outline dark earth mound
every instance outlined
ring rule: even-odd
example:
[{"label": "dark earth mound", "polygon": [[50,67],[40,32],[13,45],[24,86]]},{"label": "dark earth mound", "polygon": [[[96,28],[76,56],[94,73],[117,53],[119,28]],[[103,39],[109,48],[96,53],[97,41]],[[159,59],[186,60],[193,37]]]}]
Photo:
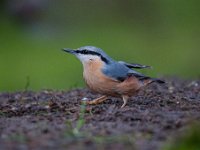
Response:
[{"label": "dark earth mound", "polygon": [[184,129],[191,125],[195,121],[200,121],[200,81],[185,81],[177,79],[166,79],[167,84],[163,85],[152,84],[130,99],[125,107],[121,109],[123,101],[118,98],[112,98],[101,104],[90,106],[85,106],[80,100],[85,97],[91,99],[100,96],[92,93],[86,89],[79,89],[68,91],[58,91],[46,90],[39,92],[33,92],[29,91],[12,93],[0,93],[0,149],[49,149],[124,149],[153,150],[162,149],[168,141],[180,133],[184,132]]}]

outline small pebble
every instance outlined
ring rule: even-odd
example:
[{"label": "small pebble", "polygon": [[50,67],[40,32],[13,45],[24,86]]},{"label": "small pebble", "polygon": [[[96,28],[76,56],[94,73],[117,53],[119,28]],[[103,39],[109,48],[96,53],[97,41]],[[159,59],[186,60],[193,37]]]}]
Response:
[{"label": "small pebble", "polygon": [[85,101],[90,100],[87,98],[85,97],[80,100]]}]

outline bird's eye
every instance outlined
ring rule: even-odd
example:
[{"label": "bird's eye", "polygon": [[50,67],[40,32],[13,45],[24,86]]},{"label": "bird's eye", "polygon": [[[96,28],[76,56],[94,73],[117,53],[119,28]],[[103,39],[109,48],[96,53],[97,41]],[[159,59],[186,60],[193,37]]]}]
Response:
[{"label": "bird's eye", "polygon": [[87,54],[89,52],[86,50],[82,50],[82,54]]}]

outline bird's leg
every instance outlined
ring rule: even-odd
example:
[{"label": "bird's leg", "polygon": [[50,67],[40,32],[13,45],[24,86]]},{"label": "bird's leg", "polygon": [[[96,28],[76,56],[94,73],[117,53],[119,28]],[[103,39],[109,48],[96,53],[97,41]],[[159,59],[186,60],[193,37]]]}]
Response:
[{"label": "bird's leg", "polygon": [[123,95],[122,97],[123,101],[123,105],[120,107],[122,108],[126,105],[128,100],[129,96],[127,96]]},{"label": "bird's leg", "polygon": [[98,104],[103,102],[109,97],[105,96],[102,96],[93,100],[87,101],[86,100],[86,104],[91,104],[89,105]]}]

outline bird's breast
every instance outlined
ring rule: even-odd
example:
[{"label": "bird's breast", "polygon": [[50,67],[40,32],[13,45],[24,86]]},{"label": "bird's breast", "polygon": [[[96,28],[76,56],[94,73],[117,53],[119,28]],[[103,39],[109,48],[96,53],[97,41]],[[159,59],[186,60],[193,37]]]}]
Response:
[{"label": "bird's breast", "polygon": [[113,91],[113,89],[118,83],[118,81],[116,81],[108,77],[102,73],[102,69],[104,64],[100,61],[94,61],[96,62],[92,62],[85,64],[84,65],[84,70],[83,75],[86,83],[89,88],[94,91],[97,92],[104,94],[112,95]]}]

